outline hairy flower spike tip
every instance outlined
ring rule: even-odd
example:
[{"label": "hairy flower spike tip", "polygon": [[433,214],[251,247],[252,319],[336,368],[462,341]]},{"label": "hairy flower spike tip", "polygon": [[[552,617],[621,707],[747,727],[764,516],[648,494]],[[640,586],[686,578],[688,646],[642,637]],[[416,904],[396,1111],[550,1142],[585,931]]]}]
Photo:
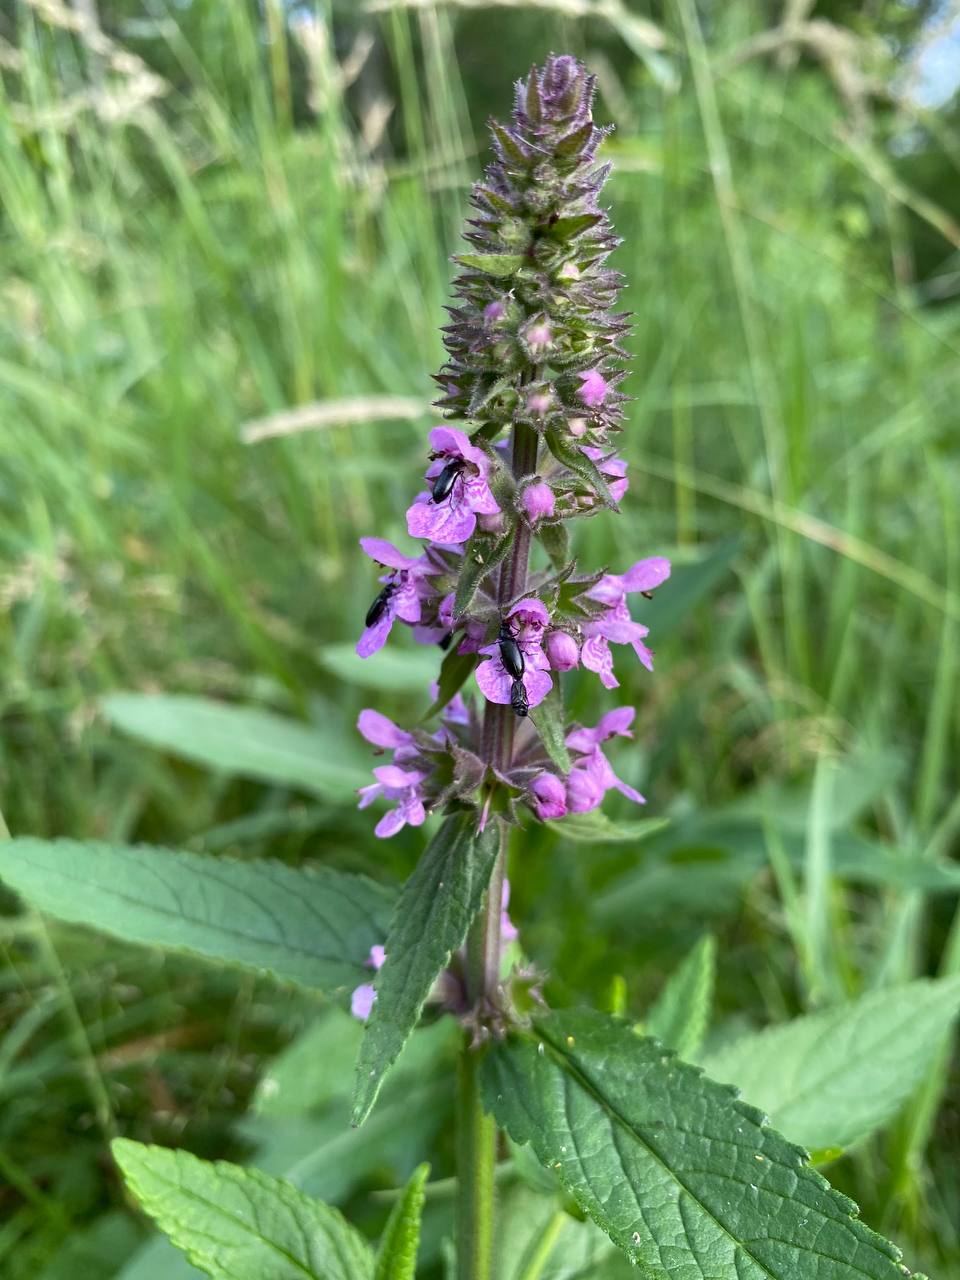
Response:
[{"label": "hairy flower spike tip", "polygon": [[[606,131],[593,120],[595,80],[574,57],[552,56],[517,86],[511,119],[490,124],[494,159],[473,189],[448,323],[442,328],[447,360],[436,376],[444,422],[430,431],[424,485],[407,510],[407,531],[420,545],[419,554],[409,554],[380,538],[364,538],[362,548],[383,570],[357,648],[362,657],[377,652],[397,621],[445,655],[430,697],[434,711],[443,700],[438,727],[403,729],[372,708],[362,712],[357,726],[379,755],[372,783],[360,791],[360,807],[385,799],[388,808],[375,829],[380,837],[423,823],[431,813],[472,808],[479,832],[492,821],[519,822],[523,806],[539,822],[596,809],[610,789],[639,804],[644,797],[616,774],[606,754],[614,740],[632,737],[633,708],[622,707],[601,716],[593,728],[564,723],[561,674],[582,666],[616,689],[612,645],[630,645],[644,667],[652,668],[646,625],[631,610],[630,597],[646,596],[670,576],[663,557],[640,558],[623,574],[591,570],[572,558],[566,524],[615,508],[628,492],[627,464],[616,448],[627,398],[618,389],[625,374],[627,315],[616,308],[621,276],[606,264],[619,242],[599,199],[609,169],[597,159]],[[454,963],[437,997],[453,1008],[462,996]],[[365,1015],[372,1006],[372,986],[364,983],[354,994],[355,1011]],[[502,937],[514,936],[503,899]]]}]

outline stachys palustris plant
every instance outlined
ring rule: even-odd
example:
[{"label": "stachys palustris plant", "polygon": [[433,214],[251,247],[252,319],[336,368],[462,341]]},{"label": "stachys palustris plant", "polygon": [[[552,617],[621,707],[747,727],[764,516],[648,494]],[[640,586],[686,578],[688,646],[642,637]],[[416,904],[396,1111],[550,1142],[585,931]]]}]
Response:
[{"label": "stachys palustris plant", "polygon": [[[485,908],[474,919],[465,952],[454,956],[429,995],[462,1018],[475,1045],[516,1017],[515,992],[530,989],[534,978],[521,970],[504,983],[503,947],[517,935],[506,913],[505,834],[524,805],[540,822],[596,809],[612,787],[641,805],[644,797],[617,776],[603,749],[613,737],[631,738],[632,707],[609,709],[592,727],[565,724],[559,675],[582,664],[609,689],[618,688],[611,645],[630,645],[643,665],[653,668],[645,627],[630,617],[628,594],[647,594],[670,576],[667,559],[643,558],[620,573],[582,570],[569,553],[568,521],[616,510],[628,487],[626,462],[615,451],[626,398],[621,392],[628,316],[615,308],[622,277],[606,263],[619,241],[597,199],[610,170],[596,158],[606,131],[592,122],[595,78],[570,56],[552,56],[518,85],[511,123],[490,122],[495,159],[473,189],[455,294],[444,336],[448,359],[436,377],[442,393],[436,405],[447,421],[430,432],[425,484],[406,513],[408,533],[425,545],[412,555],[375,536],[361,539],[363,550],[383,571],[356,650],[365,659],[382,647],[397,619],[412,627],[417,640],[447,649],[435,694],[436,731],[401,728],[373,709],[361,712],[358,729],[371,744],[394,754],[361,794],[361,807],[384,797],[390,806],[375,828],[379,837],[422,824],[430,811],[458,816],[480,834],[495,826]],[[390,970],[390,938],[371,952],[369,964],[381,977],[355,990],[351,1007],[359,1018],[378,1017],[377,992]],[[479,705],[460,693],[473,677],[483,698]]]}]

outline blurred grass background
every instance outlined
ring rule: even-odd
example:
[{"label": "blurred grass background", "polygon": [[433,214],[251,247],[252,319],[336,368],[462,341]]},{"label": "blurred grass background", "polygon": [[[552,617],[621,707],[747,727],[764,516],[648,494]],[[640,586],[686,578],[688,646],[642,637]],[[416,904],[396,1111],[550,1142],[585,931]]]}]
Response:
[{"label": "blurred grass background", "polygon": [[[404,644],[363,666],[349,656],[375,581],[356,539],[374,533],[405,544],[403,513],[419,481],[450,270],[469,185],[485,161],[484,117],[508,111],[511,82],[551,49],[579,53],[598,74],[615,170],[608,191],[633,313],[630,422],[621,442],[633,482],[621,516],[581,523],[576,547],[584,562],[622,569],[644,554],[671,554],[681,571],[649,609],[657,675],[620,661],[623,699],[641,707],[638,741],[614,762],[688,836],[645,849],[574,844],[535,832],[513,849],[514,913],[557,1001],[602,1000],[619,972],[635,1015],[687,946],[708,926],[722,937],[718,1004],[722,1019],[759,1023],[872,987],[960,967],[956,895],[922,893],[914,870],[951,856],[959,826],[957,669],[960,620],[960,193],[955,6],[940,4],[623,1],[282,3],[278,0],[9,0],[0,7],[0,601],[0,799],[13,832],[148,841],[248,855],[319,859],[391,879],[407,874],[423,835],[375,843],[368,818],[334,803],[206,773],[120,737],[97,712],[108,691],[165,689],[257,703],[316,722],[336,750],[354,751],[351,724],[364,704],[409,721],[424,710],[431,657]],[[16,1279],[114,1275],[139,1238],[104,1154],[113,1131],[236,1156],[235,1126],[262,1066],[310,1013],[302,997],[39,923],[8,900],[0,926],[0,1274]],[[890,1132],[829,1172],[920,1265],[960,1277],[959,1082],[944,1062]],[[246,443],[243,429],[273,415],[281,433],[296,409],[326,426]],[[854,841],[885,856],[889,874],[844,875],[842,859]],[[595,717],[598,685],[570,678],[573,711]],[[86,1272],[74,1252],[81,1227],[97,1242]]]}]

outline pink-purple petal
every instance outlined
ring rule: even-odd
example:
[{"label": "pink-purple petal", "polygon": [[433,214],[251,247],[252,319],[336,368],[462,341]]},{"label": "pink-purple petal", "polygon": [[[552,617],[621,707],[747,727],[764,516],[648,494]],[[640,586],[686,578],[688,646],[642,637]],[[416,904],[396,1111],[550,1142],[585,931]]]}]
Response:
[{"label": "pink-purple petal", "polygon": [[378,563],[397,569],[410,569],[419,565],[419,557],[410,557],[403,554],[389,542],[383,539],[374,537],[361,537],[359,541],[362,548],[369,557]]},{"label": "pink-purple petal", "polygon": [[669,578],[671,570],[670,561],[663,557],[650,557],[636,563],[622,575],[621,581],[626,592],[637,592],[654,589]]},{"label": "pink-purple petal", "polygon": [[613,664],[612,655],[607,640],[602,636],[592,636],[585,640],[581,650],[581,660],[584,667],[598,674],[604,687],[611,689],[619,687],[619,683],[613,673]]},{"label": "pink-purple petal", "polygon": [[401,830],[405,824],[405,817],[399,807],[384,815],[377,824],[373,833],[379,838],[389,838]]},{"label": "pink-purple petal", "polygon": [[391,630],[394,620],[394,616],[389,607],[387,609],[374,625],[365,628],[356,644],[356,653],[360,658],[365,659],[371,656],[384,646]]},{"label": "pink-purple petal", "polygon": [[508,675],[498,657],[493,657],[478,666],[476,670],[476,679],[482,693],[488,701],[501,705],[509,705],[511,697],[512,678]]},{"label": "pink-purple petal", "polygon": [[369,1016],[376,1000],[376,992],[372,984],[362,984],[353,990],[351,997],[351,1012],[354,1018],[365,1022]]},{"label": "pink-purple petal", "polygon": [[372,709],[365,709],[360,712],[357,723],[358,730],[367,741],[377,746],[390,749],[409,745],[413,740],[411,733],[401,729],[387,717]]}]

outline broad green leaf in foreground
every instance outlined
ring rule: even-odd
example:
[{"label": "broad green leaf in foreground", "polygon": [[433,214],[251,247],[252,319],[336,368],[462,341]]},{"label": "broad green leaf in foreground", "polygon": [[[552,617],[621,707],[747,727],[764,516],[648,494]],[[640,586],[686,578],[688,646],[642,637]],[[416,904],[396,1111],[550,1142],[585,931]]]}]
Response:
[{"label": "broad green leaf in foreground", "polygon": [[366,1240],[334,1209],[307,1196],[288,1183],[262,1173],[223,1162],[209,1163],[188,1153],[116,1139],[111,1148],[132,1192],[150,1215],[193,1264],[217,1280],[372,1280],[373,1257]]},{"label": "broad green leaf in foreground", "polygon": [[300,788],[322,796],[341,800],[351,798],[355,790],[369,781],[369,771],[351,731],[344,726],[317,727],[256,708],[237,706],[188,695],[118,693],[105,698],[101,707],[111,724],[133,737],[195,763],[218,770],[284,786]]},{"label": "broad green leaf in foreground", "polygon": [[644,1030],[675,1051],[681,1058],[692,1060],[701,1046],[709,1021],[715,974],[716,945],[712,935],[706,934],[696,945],[668,980],[644,1022]]},{"label": "broad green leaf in foreground", "polygon": [[807,1165],[803,1152],[766,1126],[760,1113],[647,1038],[638,1037],[626,1023],[599,1013],[551,1014],[534,1023],[533,1033],[497,1044],[483,1062],[486,1103],[516,1142],[530,1142],[542,1163],[556,1170],[562,1184],[629,1257],[653,1276],[703,1280],[737,1276],[737,1280],[903,1280],[896,1249],[856,1218],[856,1206]]},{"label": "broad green leaf in foreground", "polygon": [[767,1111],[774,1126],[809,1149],[845,1147],[879,1128],[919,1086],[939,1050],[950,1023],[960,1008],[960,977],[930,981],[922,980],[873,992],[855,1001],[740,1038],[702,1063],[711,1077],[737,1085],[749,1102]]},{"label": "broad green leaf in foreground", "polygon": [[321,867],[314,870],[292,868],[273,861],[237,861],[156,847],[20,838],[0,843],[0,879],[42,911],[65,921],[93,927],[130,942],[189,952],[205,958],[272,973],[278,978],[316,989],[327,990],[360,983],[370,971],[363,966],[372,945],[383,938],[393,894],[366,878]]},{"label": "broad green leaf in foreground", "polygon": [[414,1172],[389,1217],[378,1249],[374,1280],[414,1280],[419,1243],[421,1219],[425,1197],[425,1185],[430,1169],[429,1164],[421,1164]]},{"label": "broad green leaf in foreground", "polygon": [[475,813],[464,810],[447,817],[402,889],[385,943],[386,959],[376,978],[377,998],[368,1021],[358,1057],[353,1119],[358,1125],[367,1117],[375,1101],[383,1078],[417,1022],[432,987],[453,952],[463,943],[469,925],[481,906],[497,853],[498,833],[495,821],[478,838]]}]

